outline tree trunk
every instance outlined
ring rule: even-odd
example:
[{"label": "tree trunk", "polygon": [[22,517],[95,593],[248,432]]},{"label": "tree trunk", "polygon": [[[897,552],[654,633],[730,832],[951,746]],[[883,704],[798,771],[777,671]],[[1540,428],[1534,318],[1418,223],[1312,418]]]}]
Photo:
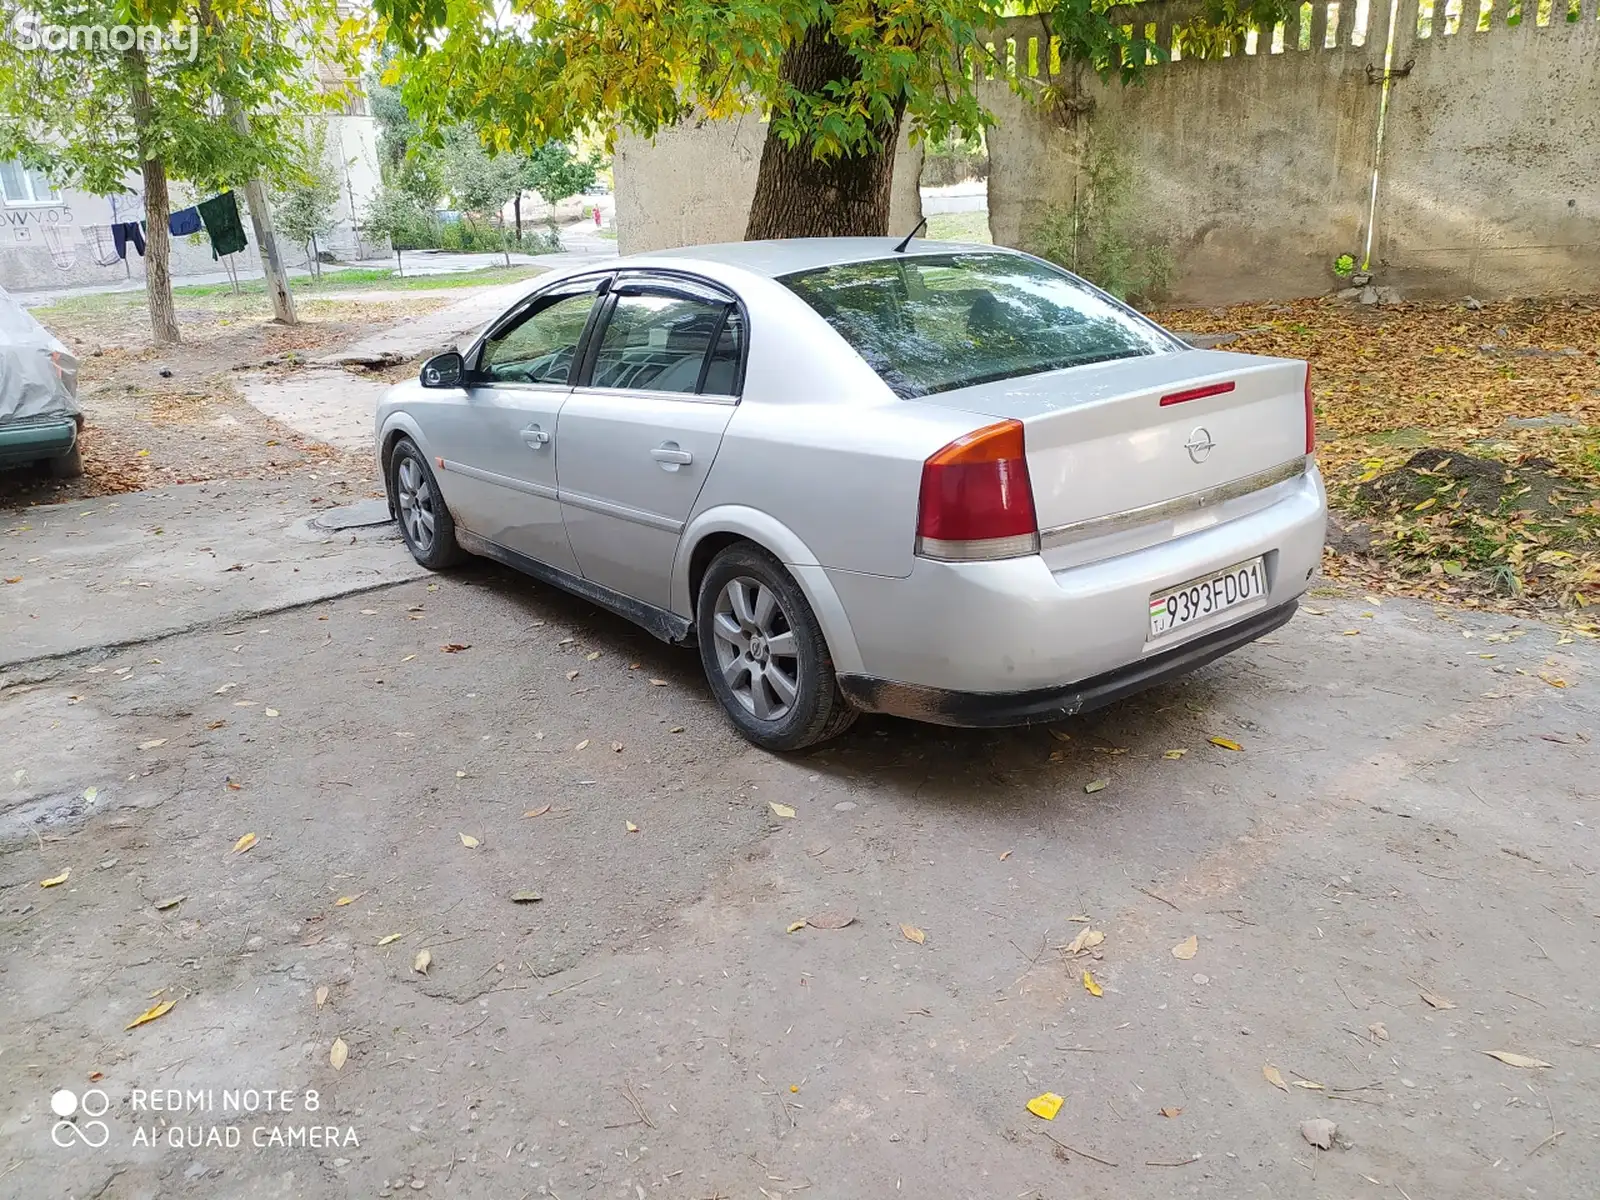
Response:
[{"label": "tree trunk", "polygon": [[[158,345],[178,344],[181,339],[176,317],[170,277],[169,197],[165,163],[159,156],[143,154],[145,147],[141,145],[141,170],[144,192],[146,231],[145,269],[147,298],[154,343]],[[141,50],[128,50],[126,56],[129,72],[131,106],[135,126],[143,143],[145,131],[153,128],[153,115],[145,56]]]},{"label": "tree trunk", "polygon": [[[824,161],[814,158],[807,139],[789,148],[769,125],[745,236],[747,240],[790,237],[882,236],[888,233],[892,174],[904,104],[903,98],[895,103],[893,123],[880,123],[875,132],[879,142],[878,150],[862,149],[847,156]],[[829,25],[819,22],[785,51],[779,68],[783,81],[805,93],[818,94],[832,81],[857,79],[859,70],[846,52],[831,39]]]},{"label": "tree trunk", "polygon": [[521,206],[522,194],[520,188],[514,198],[514,209],[516,238],[519,248],[522,240],[522,221]]}]

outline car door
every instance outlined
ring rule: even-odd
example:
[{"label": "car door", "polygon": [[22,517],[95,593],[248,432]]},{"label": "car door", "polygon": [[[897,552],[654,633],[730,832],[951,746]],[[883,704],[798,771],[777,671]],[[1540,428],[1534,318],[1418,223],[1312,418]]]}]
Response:
[{"label": "car door", "polygon": [[557,492],[557,428],[559,412],[570,395],[586,332],[608,274],[561,283],[530,298],[491,328],[468,358],[464,435],[458,442],[458,459],[445,454],[444,470],[461,483],[463,516],[470,530],[503,547],[575,575],[579,566],[568,540]]},{"label": "car door", "polygon": [[638,273],[618,275],[590,339],[583,375],[559,416],[561,503],[569,538],[585,578],[660,608],[669,607],[671,570],[681,533],[715,457],[739,394],[745,337],[745,318],[735,297],[705,282]]}]

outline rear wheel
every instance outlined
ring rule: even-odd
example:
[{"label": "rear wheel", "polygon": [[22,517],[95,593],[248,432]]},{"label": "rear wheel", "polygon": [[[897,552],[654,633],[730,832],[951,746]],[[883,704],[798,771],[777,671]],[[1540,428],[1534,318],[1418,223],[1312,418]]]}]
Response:
[{"label": "rear wheel", "polygon": [[453,520],[443,500],[433,473],[419,449],[408,439],[402,439],[395,446],[391,456],[391,483],[396,512],[403,537],[413,556],[419,564],[432,570],[442,570],[459,562],[464,556],[456,541]]},{"label": "rear wheel", "polygon": [[772,555],[746,542],[726,548],[713,559],[701,583],[697,609],[697,631],[701,657],[710,686],[732,721],[750,741],[772,751],[794,750],[832,738],[847,729],[857,715],[839,691],[831,658],[817,621],[797,583]]},{"label": "rear wheel", "polygon": [[84,472],[84,467],[80,445],[75,444],[72,450],[66,455],[49,460],[49,467],[52,478],[59,480],[70,480],[80,478]]}]

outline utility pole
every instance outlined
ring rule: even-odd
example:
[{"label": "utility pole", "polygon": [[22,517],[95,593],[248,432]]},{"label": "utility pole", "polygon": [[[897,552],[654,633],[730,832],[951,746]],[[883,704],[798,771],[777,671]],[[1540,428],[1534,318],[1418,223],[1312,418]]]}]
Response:
[{"label": "utility pole", "polygon": [[[278,247],[264,185],[259,177],[251,177],[245,184],[245,195],[262,260],[267,289],[272,300],[276,321],[286,325],[298,325],[294,303]],[[236,101],[230,98],[224,102],[235,130],[247,139],[250,135],[248,120]]]}]

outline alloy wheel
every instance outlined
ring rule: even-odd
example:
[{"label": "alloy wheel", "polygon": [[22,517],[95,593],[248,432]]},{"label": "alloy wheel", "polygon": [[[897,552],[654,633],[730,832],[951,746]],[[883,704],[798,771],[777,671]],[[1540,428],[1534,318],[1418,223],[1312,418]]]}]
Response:
[{"label": "alloy wheel", "polygon": [[420,464],[409,455],[402,458],[398,468],[396,493],[402,523],[414,547],[423,555],[432,550],[435,534],[434,493]]},{"label": "alloy wheel", "polygon": [[743,707],[760,721],[779,721],[792,709],[800,690],[801,668],[795,632],[778,596],[772,588],[752,578],[742,576],[729,580],[717,597],[712,625],[716,655],[725,682]]}]

